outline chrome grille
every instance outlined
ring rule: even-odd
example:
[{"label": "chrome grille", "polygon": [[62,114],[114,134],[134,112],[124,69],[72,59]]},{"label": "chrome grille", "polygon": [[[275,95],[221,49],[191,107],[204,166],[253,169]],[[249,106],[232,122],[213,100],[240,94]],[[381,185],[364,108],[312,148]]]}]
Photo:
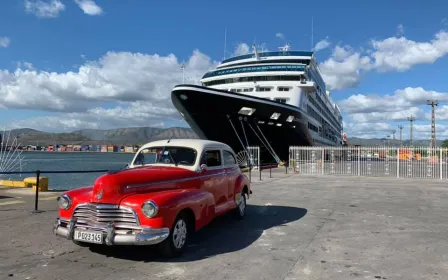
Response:
[{"label": "chrome grille", "polygon": [[130,229],[139,229],[139,223],[136,214],[130,209],[125,207],[121,207],[117,205],[97,204],[82,204],[77,207],[74,212],[73,217],[77,219],[76,227],[94,227],[103,228],[107,226],[111,222],[115,224],[115,228]]}]

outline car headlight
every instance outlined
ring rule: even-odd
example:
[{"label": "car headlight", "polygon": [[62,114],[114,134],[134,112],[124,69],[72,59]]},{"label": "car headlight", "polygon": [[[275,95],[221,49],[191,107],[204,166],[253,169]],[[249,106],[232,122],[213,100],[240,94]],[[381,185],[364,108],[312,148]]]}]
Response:
[{"label": "car headlight", "polygon": [[60,208],[65,210],[69,209],[72,203],[72,202],[69,196],[64,194],[64,195],[59,196],[57,199],[58,203]]},{"label": "car headlight", "polygon": [[158,206],[152,201],[147,201],[143,203],[142,207],[142,211],[144,215],[150,218],[151,218],[157,215],[158,211]]}]

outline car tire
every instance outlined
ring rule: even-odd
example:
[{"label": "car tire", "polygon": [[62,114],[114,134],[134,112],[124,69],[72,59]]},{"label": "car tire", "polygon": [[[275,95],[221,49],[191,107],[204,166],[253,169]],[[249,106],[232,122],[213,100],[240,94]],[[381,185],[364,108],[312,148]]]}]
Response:
[{"label": "car tire", "polygon": [[186,216],[181,213],[177,216],[168,236],[164,241],[159,244],[159,250],[161,254],[165,257],[170,258],[178,256],[182,254],[187,244],[189,233],[189,221]]},{"label": "car tire", "polygon": [[244,219],[247,205],[246,194],[245,192],[241,192],[241,201],[234,210],[234,217],[239,220],[240,220]]}]

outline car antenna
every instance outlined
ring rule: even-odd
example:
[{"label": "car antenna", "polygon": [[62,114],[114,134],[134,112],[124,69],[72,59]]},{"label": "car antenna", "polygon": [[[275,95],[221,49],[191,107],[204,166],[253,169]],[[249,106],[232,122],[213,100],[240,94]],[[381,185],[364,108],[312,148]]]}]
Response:
[{"label": "car antenna", "polygon": [[167,143],[170,143],[170,141],[173,137],[174,136],[170,136],[169,141],[168,139]]}]

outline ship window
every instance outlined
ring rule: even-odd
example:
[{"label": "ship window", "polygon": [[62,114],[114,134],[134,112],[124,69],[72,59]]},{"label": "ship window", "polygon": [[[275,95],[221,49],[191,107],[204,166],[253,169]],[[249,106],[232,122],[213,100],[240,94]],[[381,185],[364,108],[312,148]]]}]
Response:
[{"label": "ship window", "polygon": [[249,116],[253,114],[254,113],[256,109],[246,107],[242,107],[239,112],[239,114],[247,115]]},{"label": "ship window", "polygon": [[275,100],[282,103],[286,103],[287,101],[287,99],[283,98],[275,98]]},{"label": "ship window", "polygon": [[288,122],[292,122],[294,120],[294,116],[290,116],[285,120]]},{"label": "ship window", "polygon": [[288,91],[291,89],[288,87],[278,87],[278,91]]},{"label": "ship window", "polygon": [[253,88],[245,88],[244,87],[243,92],[252,92],[253,90]]},{"label": "ship window", "polygon": [[257,91],[262,92],[271,91],[271,88],[267,87],[259,87],[258,89],[257,87]]},{"label": "ship window", "polygon": [[277,120],[280,116],[282,114],[278,113],[273,113],[270,118],[273,119]]},{"label": "ship window", "polygon": [[280,123],[275,124],[278,126],[282,126],[282,124]]},{"label": "ship window", "polygon": [[242,92],[242,89],[238,89],[235,91],[239,92]]},{"label": "ship window", "polygon": [[273,122],[269,122],[268,125],[273,125],[274,123]]},{"label": "ship window", "polygon": [[262,121],[258,121],[259,124],[264,124],[266,122]]}]

